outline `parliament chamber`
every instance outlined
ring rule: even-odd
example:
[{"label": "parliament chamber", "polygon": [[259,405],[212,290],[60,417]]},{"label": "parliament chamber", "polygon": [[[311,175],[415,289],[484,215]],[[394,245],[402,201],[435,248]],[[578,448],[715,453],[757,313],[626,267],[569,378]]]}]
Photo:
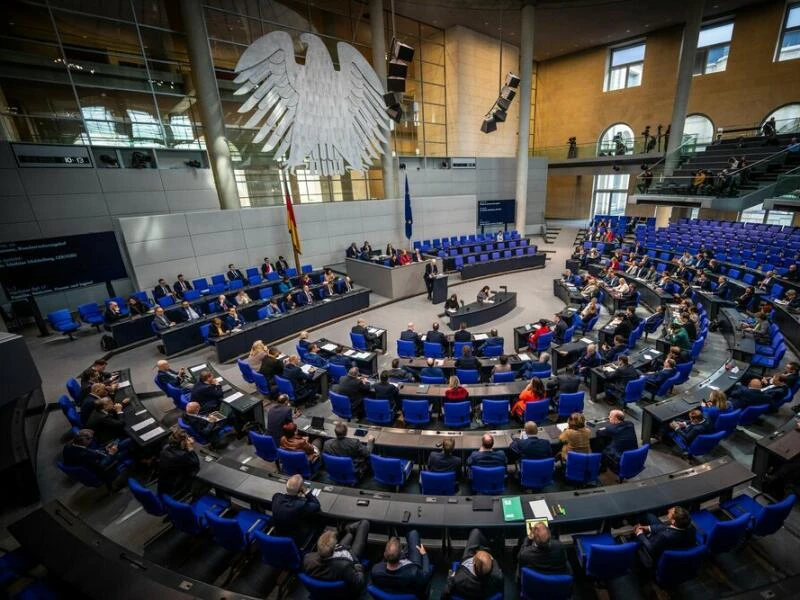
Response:
[{"label": "parliament chamber", "polygon": [[0,238],[0,475],[0,586],[8,599],[113,598],[475,600],[510,598],[600,600],[800,597],[800,82],[800,3],[790,0],[550,2],[251,0],[159,0],[112,3],[9,0],[0,23]]}]

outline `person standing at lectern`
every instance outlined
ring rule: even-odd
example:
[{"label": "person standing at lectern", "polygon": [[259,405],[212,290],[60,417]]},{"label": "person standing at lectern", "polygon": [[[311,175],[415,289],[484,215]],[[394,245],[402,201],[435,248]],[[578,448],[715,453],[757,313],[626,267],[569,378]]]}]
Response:
[{"label": "person standing at lectern", "polygon": [[431,259],[425,268],[425,272],[424,277],[427,290],[427,296],[428,300],[432,300],[432,293],[434,280],[438,275],[438,268],[435,259]]}]

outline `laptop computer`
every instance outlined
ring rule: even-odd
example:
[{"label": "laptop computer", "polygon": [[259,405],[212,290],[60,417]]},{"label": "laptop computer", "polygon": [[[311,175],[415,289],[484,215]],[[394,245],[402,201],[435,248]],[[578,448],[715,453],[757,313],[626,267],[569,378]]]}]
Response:
[{"label": "laptop computer", "polygon": [[311,428],[317,430],[324,430],[325,424],[325,419],[320,416],[311,416]]},{"label": "laptop computer", "polygon": [[493,510],[493,498],[490,496],[474,496],[472,500],[472,511],[489,511]]}]

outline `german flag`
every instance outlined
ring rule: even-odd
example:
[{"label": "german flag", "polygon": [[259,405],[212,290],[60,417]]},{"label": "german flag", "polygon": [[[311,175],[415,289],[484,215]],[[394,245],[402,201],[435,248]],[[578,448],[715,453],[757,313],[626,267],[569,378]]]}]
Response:
[{"label": "german flag", "polygon": [[298,255],[302,254],[301,249],[298,231],[291,198],[289,192],[289,183],[287,180],[285,191],[285,200],[286,204],[288,229],[294,250]]}]

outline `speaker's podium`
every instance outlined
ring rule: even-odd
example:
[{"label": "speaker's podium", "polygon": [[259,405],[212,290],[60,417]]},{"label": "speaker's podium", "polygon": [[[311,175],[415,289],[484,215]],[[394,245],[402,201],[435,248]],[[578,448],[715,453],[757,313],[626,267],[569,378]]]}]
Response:
[{"label": "speaker's podium", "polygon": [[432,303],[437,304],[445,302],[448,295],[448,274],[439,274],[433,279],[432,298]]}]

